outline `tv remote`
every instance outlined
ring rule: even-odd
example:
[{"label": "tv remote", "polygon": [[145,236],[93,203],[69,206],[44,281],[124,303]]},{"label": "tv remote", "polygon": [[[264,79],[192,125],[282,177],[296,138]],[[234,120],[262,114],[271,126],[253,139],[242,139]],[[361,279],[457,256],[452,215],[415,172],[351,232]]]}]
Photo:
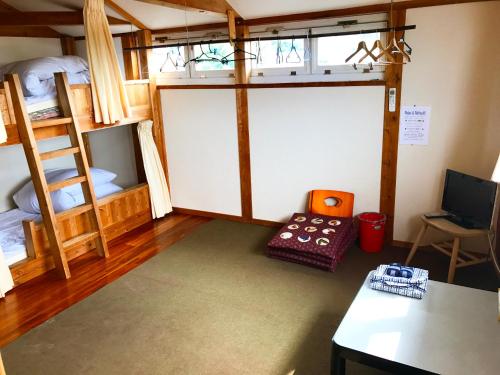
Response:
[{"label": "tv remote", "polygon": [[424,216],[429,219],[443,218],[447,218],[451,216],[451,215],[444,213],[427,213],[429,214],[425,214]]}]

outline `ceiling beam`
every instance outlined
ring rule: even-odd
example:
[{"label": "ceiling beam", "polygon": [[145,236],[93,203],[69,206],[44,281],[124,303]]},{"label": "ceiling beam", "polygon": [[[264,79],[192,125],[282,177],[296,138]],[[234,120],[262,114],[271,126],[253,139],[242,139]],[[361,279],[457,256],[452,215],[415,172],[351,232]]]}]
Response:
[{"label": "ceiling beam", "polygon": [[106,5],[107,6],[115,11],[128,21],[135,26],[140,29],[147,29],[147,28],[144,24],[121,7],[113,1],[111,0],[104,0]]},{"label": "ceiling beam", "polygon": [[200,10],[218,13],[226,14],[228,10],[235,11],[230,4],[225,0],[136,0],[138,1],[146,3],[184,10],[184,9],[193,10]]},{"label": "ceiling beam", "polygon": [[[54,38],[58,38],[63,35],[51,28],[46,26],[32,27],[24,27],[22,28],[2,25],[0,28],[0,36],[19,37],[33,37]],[[0,1],[0,12],[20,12],[20,11],[1,0]]]},{"label": "ceiling beam", "polygon": [[[60,25],[81,25],[84,23],[83,12],[79,11],[46,12],[23,12],[15,11],[17,12],[9,11],[6,12],[0,11],[0,25],[5,26],[37,26]],[[108,16],[109,25],[120,25],[129,24],[128,21]]]}]

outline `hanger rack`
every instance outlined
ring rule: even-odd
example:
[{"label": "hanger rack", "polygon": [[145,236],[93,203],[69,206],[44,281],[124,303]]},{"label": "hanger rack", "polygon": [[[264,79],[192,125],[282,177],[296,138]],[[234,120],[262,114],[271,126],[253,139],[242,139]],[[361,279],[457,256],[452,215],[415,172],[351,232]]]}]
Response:
[{"label": "hanger rack", "polygon": [[412,30],[416,29],[416,25],[405,25],[407,26],[392,27],[371,29],[351,31],[334,32],[330,33],[312,34],[281,36],[238,38],[232,40],[228,39],[213,39],[209,40],[178,42],[147,46],[141,46],[124,48],[124,50],[130,51],[131,50],[142,50],[159,48],[198,45],[203,45],[234,42],[239,43],[251,42],[284,40],[293,39],[311,39],[324,37],[341,36],[379,33],[383,33],[403,31]]}]

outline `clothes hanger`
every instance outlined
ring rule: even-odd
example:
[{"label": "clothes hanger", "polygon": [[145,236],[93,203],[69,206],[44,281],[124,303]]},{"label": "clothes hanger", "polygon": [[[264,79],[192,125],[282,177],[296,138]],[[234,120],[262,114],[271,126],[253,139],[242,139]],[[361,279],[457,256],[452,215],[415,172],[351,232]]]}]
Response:
[{"label": "clothes hanger", "polygon": [[[286,63],[298,63],[302,62],[302,60],[298,52],[294,43],[295,43],[295,39],[296,38],[292,37],[292,42],[290,50],[288,54],[285,59]],[[295,60],[292,60],[293,56],[295,56]]]},{"label": "clothes hanger", "polygon": [[405,41],[405,34],[403,31],[403,34],[399,42],[399,43],[403,43],[403,48],[405,48],[406,46],[407,51],[405,52],[409,55],[411,55],[413,50],[411,46]]},{"label": "clothes hanger", "polygon": [[184,63],[184,67],[191,62],[197,63],[204,62],[222,62],[222,59],[207,55],[203,48],[201,44],[198,46],[200,46],[201,54],[189,60]]},{"label": "clothes hanger", "polygon": [[[369,52],[372,53],[372,56],[374,56],[373,54],[375,50],[378,49],[379,51],[383,51],[384,49],[382,42],[380,40],[376,40],[373,45],[370,49]],[[365,53],[365,55],[361,57],[361,58],[358,62],[358,63],[362,63],[362,61],[366,59],[370,55],[367,53]],[[376,61],[378,60],[373,60]],[[375,57],[377,57],[376,55]]]},{"label": "clothes hanger", "polygon": [[[256,60],[258,56],[253,53],[245,51],[245,50],[238,47],[238,48],[235,49],[230,53],[219,60],[222,64],[227,64],[230,62],[236,61],[251,60]],[[229,57],[236,54],[237,53],[242,53],[246,55],[250,57],[235,58],[229,59],[227,58]]]},{"label": "clothes hanger", "polygon": [[391,51],[392,54],[398,53],[402,54],[403,58],[403,63],[410,62],[411,62],[411,58],[409,54],[404,51],[404,47],[401,49],[397,40],[396,41],[395,33],[394,31],[392,42],[391,40],[390,46],[391,44],[393,47]]},{"label": "clothes hanger", "polygon": [[283,58],[283,54],[281,46],[281,42],[278,38],[277,42],[276,57],[276,64],[282,64],[284,60]]},{"label": "clothes hanger", "polygon": [[357,54],[361,51],[364,50],[368,56],[372,57],[373,60],[376,61],[376,58],[368,49],[365,42],[364,41],[360,41],[358,44],[358,46],[355,52],[350,55],[350,56],[346,58],[345,62],[347,63],[350,60]]},{"label": "clothes hanger", "polygon": [[261,51],[260,38],[260,36],[257,43],[257,53],[256,62],[258,65],[263,63]]}]

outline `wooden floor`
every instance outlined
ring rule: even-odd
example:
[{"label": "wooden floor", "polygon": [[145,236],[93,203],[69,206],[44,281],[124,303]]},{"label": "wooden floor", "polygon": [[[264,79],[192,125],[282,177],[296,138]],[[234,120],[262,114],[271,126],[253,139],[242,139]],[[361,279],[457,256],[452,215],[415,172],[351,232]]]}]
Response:
[{"label": "wooden floor", "polygon": [[109,247],[110,257],[106,259],[101,258],[92,252],[84,255],[70,262],[71,278],[67,280],[58,279],[53,272],[48,273],[32,280],[16,288],[7,294],[6,298],[0,301],[0,348],[67,308],[83,299],[149,259],[156,254],[164,250],[185,236],[198,226],[211,220],[210,219],[182,214],[174,214],[141,227],[116,240],[111,242]]}]

